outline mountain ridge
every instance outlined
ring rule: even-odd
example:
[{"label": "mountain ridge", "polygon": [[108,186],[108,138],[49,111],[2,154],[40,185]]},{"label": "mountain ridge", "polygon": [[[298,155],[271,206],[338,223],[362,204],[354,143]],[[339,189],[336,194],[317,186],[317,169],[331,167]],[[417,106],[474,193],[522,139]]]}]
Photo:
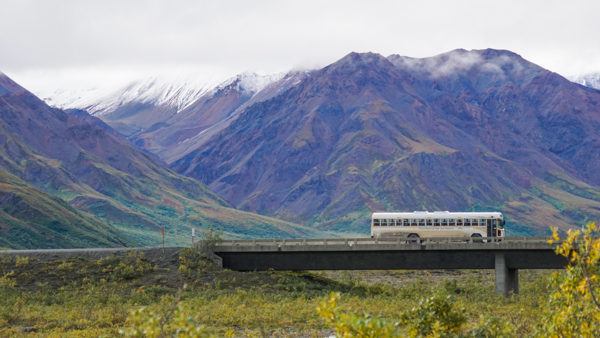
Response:
[{"label": "mountain ridge", "polygon": [[[249,96],[234,87],[224,87],[203,96],[182,111],[129,137],[135,144],[158,155],[180,173],[200,179],[235,207],[335,230],[365,231],[366,215],[373,210],[468,209],[493,208],[516,214],[517,233],[538,233],[555,220],[563,227],[598,215],[599,153],[597,95],[597,91],[574,83],[529,61],[509,50],[487,49],[474,50],[456,49],[432,57],[416,58],[393,54],[386,57],[376,53],[349,53],[330,65],[304,72],[290,73]],[[439,168],[448,162],[458,169]],[[467,161],[477,172],[464,166]],[[466,179],[468,171],[473,179]]]},{"label": "mountain ridge", "polygon": [[[575,220],[542,199],[545,195],[534,189],[554,189],[543,178],[549,174],[581,184],[591,184],[597,197],[598,178],[593,169],[598,163],[596,148],[599,135],[594,131],[599,119],[595,103],[599,98],[593,90],[581,87],[508,51],[484,50],[467,51],[457,50],[412,62],[411,66],[393,64],[399,59],[371,53],[351,53],[330,65],[312,72],[306,80],[275,97],[248,107],[238,119],[195,151],[172,164],[173,169],[201,180],[238,207],[297,221],[301,220],[324,225],[337,223],[336,229],[360,227],[364,232],[366,215],[372,210],[470,209],[481,203],[495,208],[500,202],[506,210],[522,205],[521,199],[529,199],[539,204],[531,214],[513,216],[520,224],[523,232],[542,227],[533,214],[554,213],[562,226]],[[470,161],[477,170],[468,175],[455,170],[435,169],[446,162],[460,168]],[[598,201],[595,197],[585,201],[583,209],[591,215],[597,215]],[[547,96],[548,91],[567,99],[568,104]],[[364,215],[348,222],[342,220],[359,211]],[[397,197],[404,190],[412,191],[407,198]],[[466,192],[461,192],[461,184],[466,187],[476,184]],[[576,118],[570,113],[573,109],[582,111]],[[535,113],[535,106],[541,107],[544,113]],[[385,185],[396,185],[386,193]],[[563,138],[570,144],[565,148]],[[455,62],[458,55],[463,62]]]},{"label": "mountain ridge", "polygon": [[[120,243],[131,245],[144,245],[158,240],[158,229],[167,224],[174,243],[180,243],[186,236],[183,232],[193,226],[204,228],[210,226],[219,229],[229,236],[311,236],[318,231],[287,222],[236,210],[202,184],[190,178],[181,176],[170,170],[153,155],[148,155],[137,149],[103,122],[80,111],[67,112],[49,107],[41,100],[3,75],[0,82],[0,169],[26,183],[31,190],[58,197],[72,207],[84,213],[85,219],[94,218],[112,229],[118,229]],[[24,224],[13,222],[9,229],[13,233]],[[39,247],[60,245],[42,242],[35,242]]]}]

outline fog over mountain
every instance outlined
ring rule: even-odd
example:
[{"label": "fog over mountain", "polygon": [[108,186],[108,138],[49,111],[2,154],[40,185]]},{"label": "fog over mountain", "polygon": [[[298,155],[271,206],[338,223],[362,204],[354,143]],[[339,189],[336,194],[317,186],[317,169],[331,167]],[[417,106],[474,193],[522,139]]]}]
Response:
[{"label": "fog over mountain", "polygon": [[600,72],[593,72],[595,73],[590,73],[582,75],[572,76],[569,77],[570,80],[577,83],[581,84],[585,86],[597,89],[600,89]]}]

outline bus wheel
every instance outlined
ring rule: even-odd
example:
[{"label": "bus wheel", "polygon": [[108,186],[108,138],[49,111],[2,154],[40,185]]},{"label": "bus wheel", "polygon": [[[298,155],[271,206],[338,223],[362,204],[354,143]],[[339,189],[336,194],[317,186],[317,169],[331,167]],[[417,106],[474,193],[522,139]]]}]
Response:
[{"label": "bus wheel", "polygon": [[472,241],[476,243],[481,243],[483,242],[482,235],[478,233],[474,233],[476,234],[472,234],[471,237]]},{"label": "bus wheel", "polygon": [[415,243],[420,241],[420,236],[418,234],[412,233],[407,236],[409,244],[410,243]]}]

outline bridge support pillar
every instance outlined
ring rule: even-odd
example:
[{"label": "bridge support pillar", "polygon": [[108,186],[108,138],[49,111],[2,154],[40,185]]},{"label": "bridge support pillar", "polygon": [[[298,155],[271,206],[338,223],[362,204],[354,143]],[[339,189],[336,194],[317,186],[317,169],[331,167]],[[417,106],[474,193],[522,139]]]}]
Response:
[{"label": "bridge support pillar", "polygon": [[503,253],[495,253],[495,284],[497,293],[501,293],[505,296],[507,296],[511,293],[519,293],[518,278],[518,269],[511,269],[507,267],[505,256]]}]

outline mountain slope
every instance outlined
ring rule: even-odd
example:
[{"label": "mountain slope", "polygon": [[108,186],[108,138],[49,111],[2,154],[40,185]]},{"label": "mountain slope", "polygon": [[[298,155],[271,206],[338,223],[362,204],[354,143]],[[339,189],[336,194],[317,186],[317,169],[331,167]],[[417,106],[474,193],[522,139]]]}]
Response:
[{"label": "mountain slope", "polygon": [[448,210],[499,209],[507,213],[513,233],[541,233],[550,225],[565,226],[600,216],[600,131],[600,92],[573,83],[508,51],[493,50],[455,51],[423,59],[352,53],[331,65],[313,72],[300,82],[270,98],[245,107],[235,119],[196,149],[173,163],[172,167],[179,172],[202,180],[234,206],[299,222],[311,222],[330,229],[367,231],[369,212],[379,210]]},{"label": "mountain slope", "polygon": [[124,135],[129,136],[165,121],[190,105],[213,88],[216,84],[214,80],[204,80],[186,77],[172,79],[157,77],[153,77],[133,82],[107,95],[99,97],[91,97],[82,102],[74,102],[64,108],[72,108],[86,110],[95,116],[100,117],[106,122]]},{"label": "mountain slope", "polygon": [[[4,75],[0,75],[0,168],[28,183],[37,189],[61,198],[71,206],[96,216],[99,220],[116,228],[119,235],[118,240],[129,245],[158,244],[159,228],[167,225],[169,238],[173,243],[182,241],[187,237],[189,226],[214,226],[233,236],[301,236],[315,234],[314,230],[269,218],[242,212],[229,208],[227,204],[204,186],[193,179],[183,177],[167,169],[159,160],[134,148],[121,136],[101,121],[82,112],[67,112],[49,107],[40,100]],[[10,231],[18,231],[22,224],[12,224]]]},{"label": "mountain slope", "polygon": [[211,90],[177,114],[148,129],[131,136],[132,141],[137,145],[156,154],[168,162],[172,162],[184,156],[191,151],[199,148],[204,141],[226,126],[237,117],[238,113],[247,106],[264,99],[302,74],[297,73],[291,73],[279,80],[280,75],[264,76],[245,73],[230,79]]},{"label": "mountain slope", "polygon": [[27,184],[18,178],[0,170],[0,247],[25,248],[87,247],[101,247],[123,245],[114,229],[96,219],[92,215],[77,210],[59,198],[53,197]]},{"label": "mountain slope", "polygon": [[44,99],[51,104],[70,109],[84,110],[101,119],[127,137],[135,144],[158,155],[167,162],[172,162],[184,156],[189,152],[199,148],[204,141],[237,117],[238,111],[246,106],[265,99],[296,83],[305,76],[307,72],[291,72],[287,74],[259,75],[255,73],[241,73],[220,83],[212,80],[206,80],[201,76],[191,74],[181,78],[172,79],[156,77],[134,82],[108,95],[95,95],[94,91],[78,93],[69,97],[69,92],[57,91],[56,95]]}]

